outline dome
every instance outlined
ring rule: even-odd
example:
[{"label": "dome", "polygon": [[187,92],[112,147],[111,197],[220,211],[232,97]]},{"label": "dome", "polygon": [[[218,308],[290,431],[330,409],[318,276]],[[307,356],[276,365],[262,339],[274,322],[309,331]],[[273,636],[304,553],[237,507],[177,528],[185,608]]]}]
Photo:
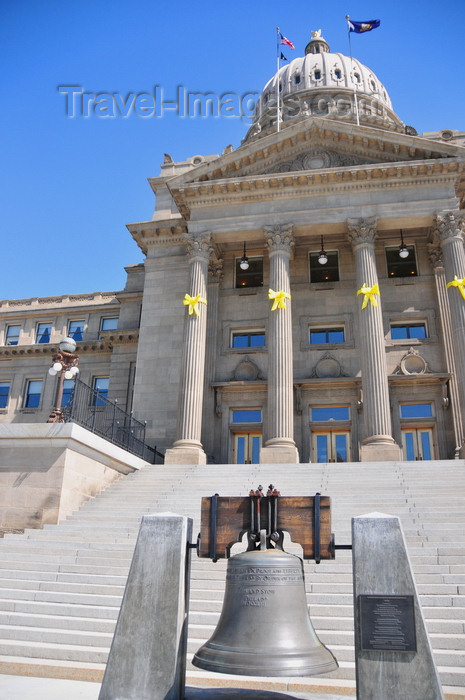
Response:
[{"label": "dome", "polygon": [[318,116],[368,125],[398,131],[404,131],[404,125],[394,112],[387,90],[372,70],[355,59],[339,53],[331,53],[329,46],[319,31],[312,32],[312,38],[306,48],[306,55],[295,59],[282,67],[268,82],[263,89],[256,107],[253,123],[246,139],[257,137],[276,123],[277,103],[277,95],[279,90],[281,121],[280,127],[284,127],[290,121],[294,122],[310,116]]}]

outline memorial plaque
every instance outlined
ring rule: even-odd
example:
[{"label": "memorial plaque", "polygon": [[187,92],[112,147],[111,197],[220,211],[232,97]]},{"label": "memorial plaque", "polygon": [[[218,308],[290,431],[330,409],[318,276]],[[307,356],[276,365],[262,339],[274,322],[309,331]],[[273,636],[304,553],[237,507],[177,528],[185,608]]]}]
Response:
[{"label": "memorial plaque", "polygon": [[361,651],[370,651],[417,652],[415,629],[414,595],[395,595],[391,596],[375,595],[359,595],[359,612],[361,643]]}]

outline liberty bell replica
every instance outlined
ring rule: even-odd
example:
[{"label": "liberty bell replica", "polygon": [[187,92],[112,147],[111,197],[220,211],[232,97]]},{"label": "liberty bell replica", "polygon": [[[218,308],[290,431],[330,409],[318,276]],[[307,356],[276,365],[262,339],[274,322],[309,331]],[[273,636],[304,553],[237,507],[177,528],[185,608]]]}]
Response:
[{"label": "liberty bell replica", "polygon": [[[335,657],[318,639],[309,616],[304,581],[303,560],[283,550],[283,525],[294,539],[301,542],[306,558],[334,558],[331,535],[327,544],[322,543],[321,515],[327,505],[325,516],[329,516],[329,498],[318,495],[314,497],[278,497],[279,493],[271,484],[265,498],[261,486],[247,498],[220,498],[202,499],[202,527],[198,556],[209,556],[215,561],[221,556],[226,556],[231,546],[246,529],[248,538],[248,550],[228,559],[225,594],[222,612],[216,629],[210,639],[195,654],[192,664],[205,670],[230,674],[272,676],[311,676],[330,672],[339,668]],[[208,555],[206,544],[201,542],[206,528],[209,541]],[[317,501],[318,524],[315,523],[315,501]],[[315,534],[319,540],[315,547]]]}]

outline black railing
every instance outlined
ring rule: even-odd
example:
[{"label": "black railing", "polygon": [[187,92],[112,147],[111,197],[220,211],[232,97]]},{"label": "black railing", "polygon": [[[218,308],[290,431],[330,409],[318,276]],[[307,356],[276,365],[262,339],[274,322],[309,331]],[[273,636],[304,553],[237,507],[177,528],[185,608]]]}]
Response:
[{"label": "black railing", "polygon": [[63,408],[63,414],[66,422],[74,422],[97,434],[118,446],[134,454],[151,463],[156,463],[157,457],[163,462],[163,455],[145,442],[146,430],[146,424],[135,419],[132,413],[125,412],[118,406],[116,401],[112,401],[77,378],[74,384],[74,388],[67,403]]}]

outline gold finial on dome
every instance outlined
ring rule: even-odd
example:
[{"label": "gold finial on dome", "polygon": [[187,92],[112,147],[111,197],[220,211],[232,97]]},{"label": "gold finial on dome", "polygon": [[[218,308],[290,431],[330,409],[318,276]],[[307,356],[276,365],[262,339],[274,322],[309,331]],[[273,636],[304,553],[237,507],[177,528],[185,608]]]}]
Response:
[{"label": "gold finial on dome", "polygon": [[314,54],[321,53],[326,53],[330,52],[330,48],[328,44],[322,35],[322,29],[311,31],[311,40],[307,45],[305,51],[306,55],[310,53]]}]

